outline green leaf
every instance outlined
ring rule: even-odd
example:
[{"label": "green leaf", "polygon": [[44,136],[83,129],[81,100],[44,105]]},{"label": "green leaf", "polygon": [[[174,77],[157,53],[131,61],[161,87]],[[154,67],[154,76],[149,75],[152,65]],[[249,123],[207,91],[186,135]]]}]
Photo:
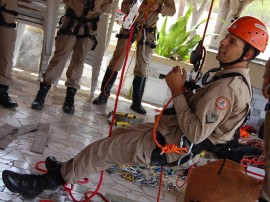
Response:
[{"label": "green leaf", "polygon": [[167,28],[168,18],[166,17],[161,29],[159,33],[159,37],[157,41],[157,46],[155,50],[156,53],[162,56],[166,57],[170,57],[174,54],[179,54],[182,58],[186,58],[189,54],[191,48],[192,49],[200,40],[200,36],[198,35],[195,36],[191,39],[189,39],[190,35],[191,32],[195,30],[202,24],[206,22],[206,20],[202,20],[200,23],[195,26],[190,30],[187,31],[187,24],[193,10],[193,7],[189,7],[188,11],[186,12],[184,16],[182,16],[178,17],[178,18],[174,24],[172,24],[168,30],[167,32]]},{"label": "green leaf", "polygon": [[166,31],[167,21],[167,17],[166,17],[161,29],[160,33],[159,31],[159,36],[157,45],[156,49],[156,53],[159,54],[161,53],[161,48],[162,50],[161,46],[162,48],[166,35]]}]

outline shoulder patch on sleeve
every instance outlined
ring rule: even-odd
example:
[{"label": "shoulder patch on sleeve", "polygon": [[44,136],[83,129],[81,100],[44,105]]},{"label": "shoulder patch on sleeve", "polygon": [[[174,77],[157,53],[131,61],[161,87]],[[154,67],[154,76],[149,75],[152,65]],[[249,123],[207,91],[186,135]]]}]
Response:
[{"label": "shoulder patch on sleeve", "polygon": [[222,96],[218,98],[217,99],[215,103],[216,107],[220,110],[225,110],[229,107],[229,103],[230,104],[228,99],[225,97]]},{"label": "shoulder patch on sleeve", "polygon": [[209,123],[215,123],[216,122],[218,117],[216,113],[212,112],[213,113],[208,113],[206,116],[206,122]]}]

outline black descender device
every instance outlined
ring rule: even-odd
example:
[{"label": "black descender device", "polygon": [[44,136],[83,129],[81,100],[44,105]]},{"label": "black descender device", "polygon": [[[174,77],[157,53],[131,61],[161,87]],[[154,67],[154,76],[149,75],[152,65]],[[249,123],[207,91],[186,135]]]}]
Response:
[{"label": "black descender device", "polygon": [[197,72],[201,64],[201,62],[203,54],[203,49],[202,40],[200,41],[199,42],[196,48],[191,53],[190,59],[190,63],[193,64],[194,71]]}]

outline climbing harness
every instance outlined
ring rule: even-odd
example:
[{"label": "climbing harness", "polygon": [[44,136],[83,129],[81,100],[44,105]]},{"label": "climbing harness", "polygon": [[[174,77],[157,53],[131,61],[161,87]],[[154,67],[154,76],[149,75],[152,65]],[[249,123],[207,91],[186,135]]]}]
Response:
[{"label": "climbing harness", "polygon": [[[85,5],[83,12],[82,17],[77,17],[73,10],[72,9],[68,7],[66,11],[65,15],[60,18],[59,22],[60,26],[62,22],[64,16],[70,19],[69,20],[69,21],[65,28],[61,28],[61,26],[57,34],[56,38],[60,35],[73,35],[77,37],[78,38],[90,38],[93,42],[94,43],[92,48],[91,49],[91,50],[95,50],[96,46],[97,46],[98,42],[95,36],[89,33],[89,27],[88,23],[91,23],[92,28],[95,32],[97,29],[97,24],[100,20],[99,16],[97,17],[91,18],[87,18],[87,15],[89,11],[93,11],[94,7],[95,0],[88,0]],[[79,32],[82,27],[84,31],[84,34],[80,34]],[[72,30],[74,23],[78,23],[77,24],[74,28],[72,32]]]}]

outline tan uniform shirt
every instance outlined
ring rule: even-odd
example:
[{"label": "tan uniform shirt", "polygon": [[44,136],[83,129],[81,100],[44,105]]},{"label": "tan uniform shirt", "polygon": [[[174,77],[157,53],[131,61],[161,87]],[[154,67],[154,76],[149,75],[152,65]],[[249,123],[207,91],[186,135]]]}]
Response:
[{"label": "tan uniform shirt", "polygon": [[[88,15],[86,16],[89,18],[93,18],[101,15],[102,13],[107,12],[109,11],[112,0],[95,0],[94,7],[93,11],[89,11]],[[77,17],[81,17],[83,14],[84,8],[87,1],[88,0],[63,0],[66,6],[72,9],[75,13]]]},{"label": "tan uniform shirt", "polygon": [[[248,87],[244,82],[241,77],[238,76],[234,77],[230,77],[221,79],[211,83],[198,90],[194,95],[187,99],[184,95],[176,96],[173,101],[177,115],[171,115],[171,117],[165,116],[163,118],[158,129],[163,135],[169,134],[173,131],[181,135],[186,135],[189,140],[194,143],[197,144],[208,138],[213,144],[221,143],[225,143],[233,138],[235,131],[242,123],[248,111],[251,100],[251,93]],[[242,74],[246,78],[250,85],[249,69],[237,68],[238,69],[225,70],[218,72],[224,74],[232,72],[237,72]]]}]

